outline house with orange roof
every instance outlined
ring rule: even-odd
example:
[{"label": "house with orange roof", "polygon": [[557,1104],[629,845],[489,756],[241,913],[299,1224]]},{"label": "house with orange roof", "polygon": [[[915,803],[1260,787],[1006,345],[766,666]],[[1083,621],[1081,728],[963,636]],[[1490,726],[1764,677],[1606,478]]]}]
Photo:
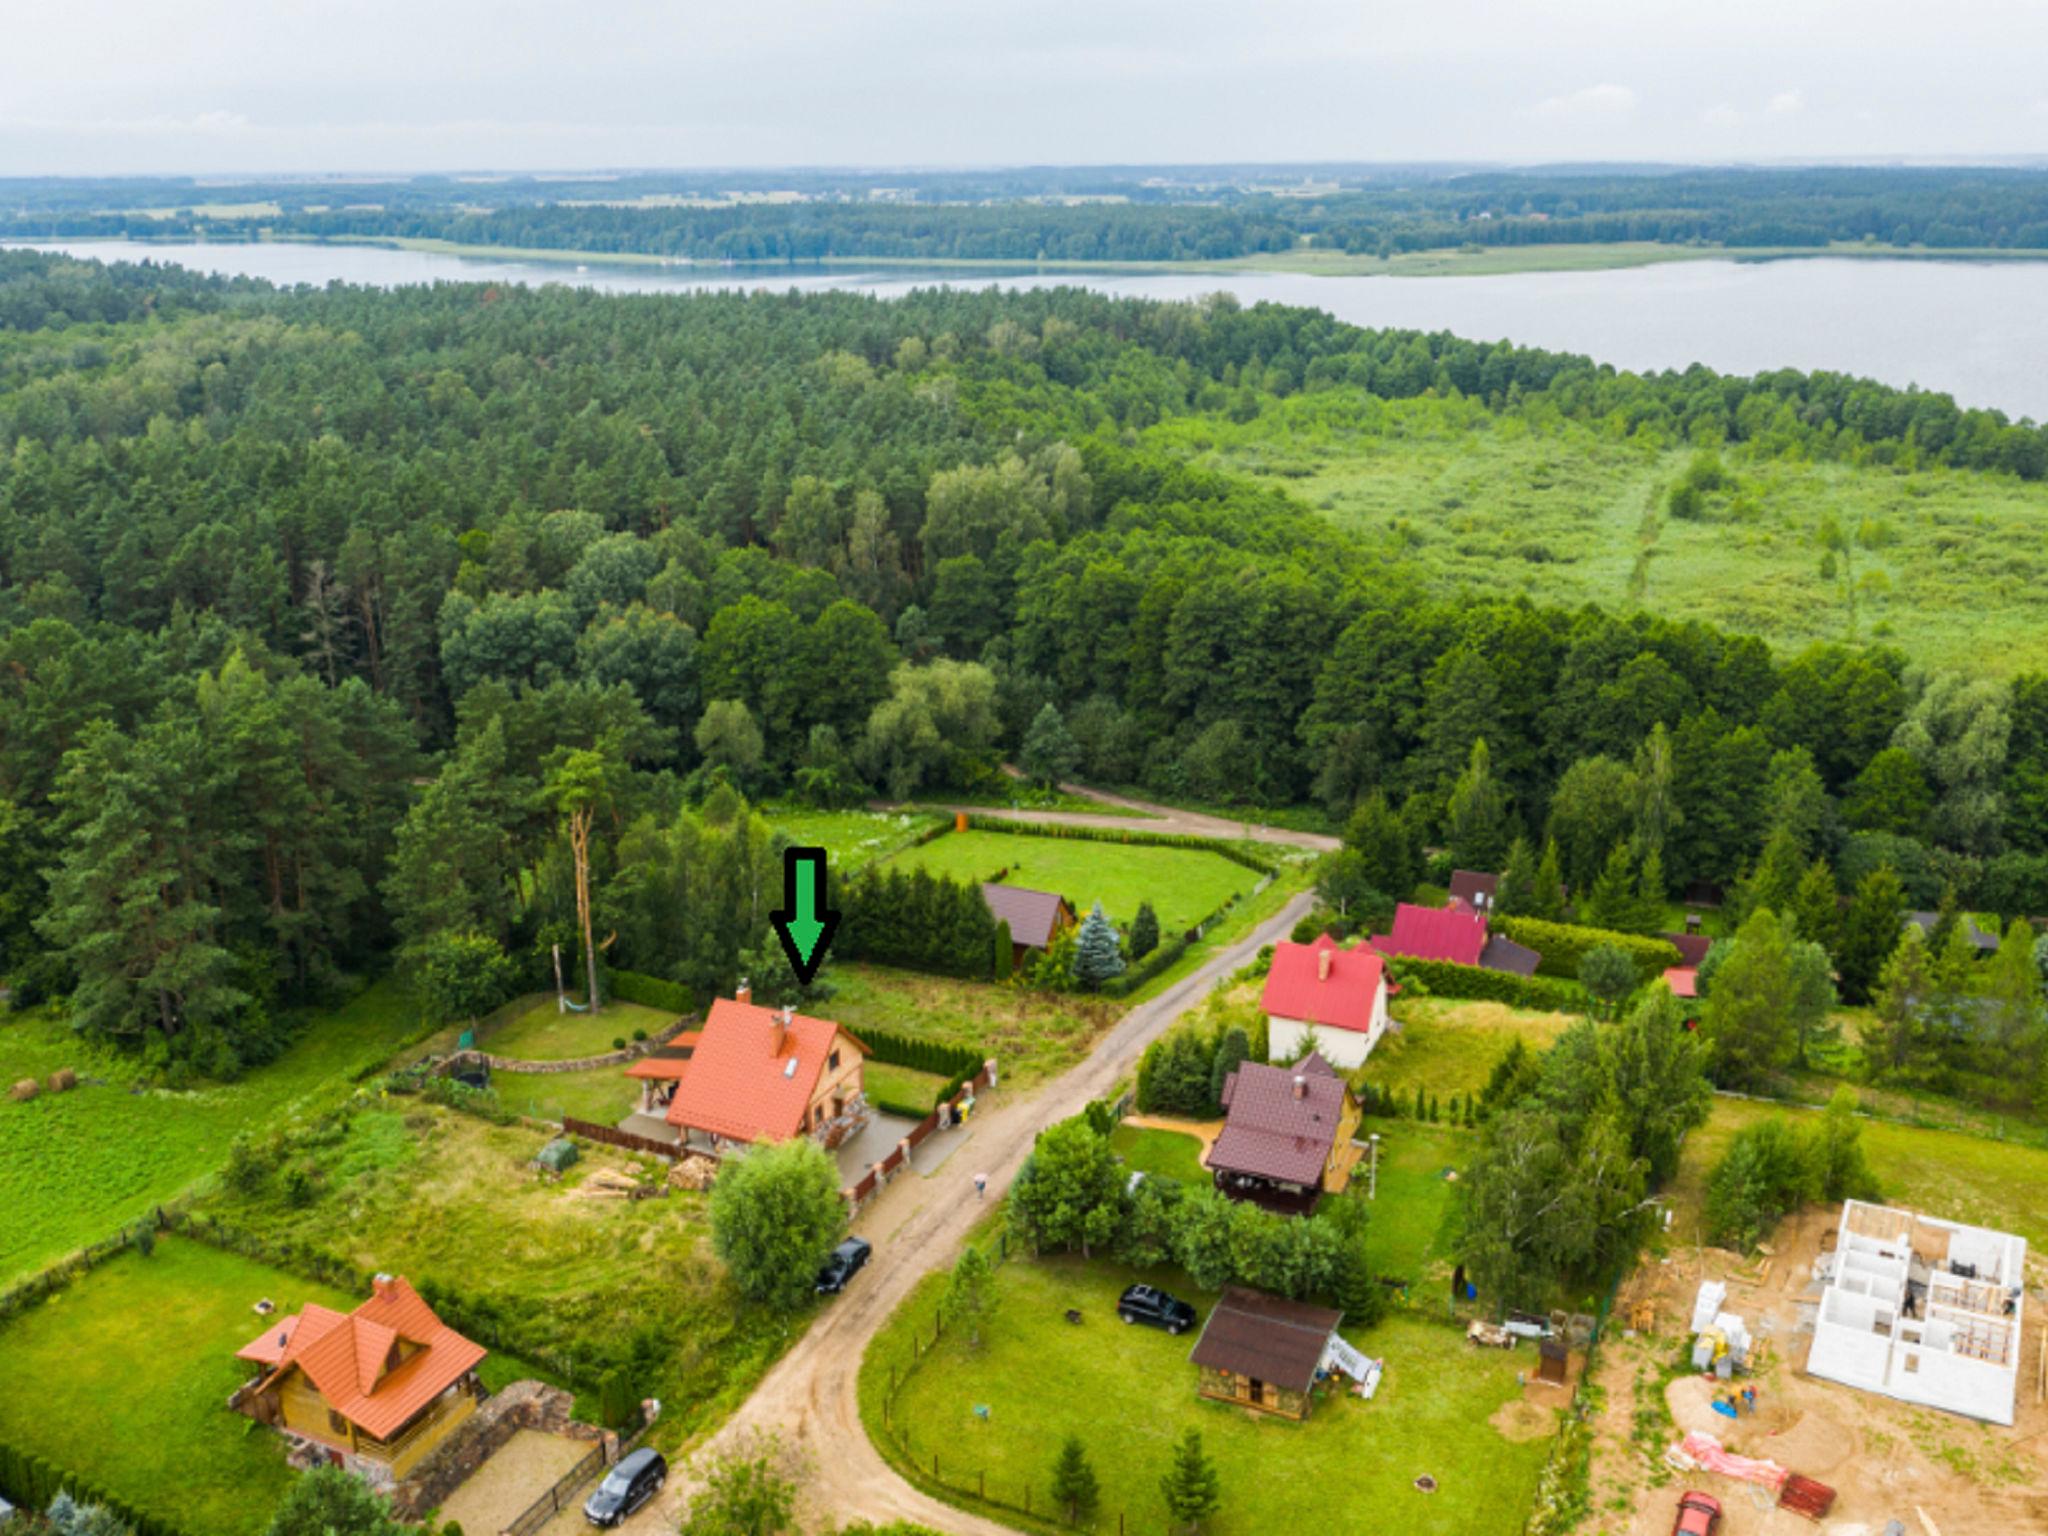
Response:
[{"label": "house with orange roof", "polygon": [[670,1098],[664,1118],[680,1132],[684,1145],[716,1153],[735,1147],[808,1135],[832,1149],[866,1124],[870,1116],[864,1096],[863,1063],[869,1049],[837,1022],[754,1004],[742,988],[741,996],[714,1001]]},{"label": "house with orange roof", "polygon": [[378,1275],[370,1298],[347,1315],[315,1304],[277,1321],[237,1353],[237,1358],[259,1368],[260,1375],[235,1398],[240,1412],[325,1451],[330,1459],[381,1485],[402,1480],[469,1417],[484,1394],[475,1372],[487,1351],[446,1326],[404,1278]]}]

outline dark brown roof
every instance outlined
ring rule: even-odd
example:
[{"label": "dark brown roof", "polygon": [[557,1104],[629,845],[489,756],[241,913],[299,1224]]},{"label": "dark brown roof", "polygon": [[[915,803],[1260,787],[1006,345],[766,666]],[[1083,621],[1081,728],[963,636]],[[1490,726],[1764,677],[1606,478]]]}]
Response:
[{"label": "dark brown roof", "polygon": [[1473,910],[1490,911],[1496,897],[1500,877],[1496,874],[1459,870],[1451,872],[1448,887],[1448,898],[1461,901]]},{"label": "dark brown roof", "polygon": [[[1308,1186],[1318,1184],[1336,1138],[1349,1094],[1345,1083],[1319,1055],[1312,1054],[1293,1069],[1246,1061],[1226,1079],[1223,1095],[1228,1117],[1210,1152],[1211,1169]],[[1301,1094],[1296,1096],[1296,1079],[1300,1078]]]},{"label": "dark brown roof", "polygon": [[1711,936],[1701,933],[1685,933],[1665,932],[1658,936],[1673,945],[1679,953],[1681,966],[1696,969],[1704,960],[1713,942]]},{"label": "dark brown roof", "polygon": [[1329,1339],[1341,1320],[1341,1312],[1234,1286],[1225,1288],[1189,1358],[1194,1364],[1258,1379],[1286,1389],[1306,1392],[1312,1385]]},{"label": "dark brown roof", "polygon": [[1507,972],[1526,977],[1535,975],[1541,960],[1540,952],[1497,935],[1491,935],[1480,956],[1480,966],[1484,969]]},{"label": "dark brown roof", "polygon": [[1013,943],[1041,949],[1048,947],[1060,921],[1064,901],[1060,895],[996,883],[983,883],[980,888],[985,902],[997,921],[1008,923]]}]

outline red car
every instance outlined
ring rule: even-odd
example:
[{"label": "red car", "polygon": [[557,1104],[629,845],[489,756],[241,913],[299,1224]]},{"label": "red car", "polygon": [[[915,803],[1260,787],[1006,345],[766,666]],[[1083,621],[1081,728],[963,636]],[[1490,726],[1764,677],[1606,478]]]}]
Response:
[{"label": "red car", "polygon": [[1672,1536],[1715,1536],[1721,1522],[1722,1506],[1716,1498],[1704,1492],[1688,1491],[1681,1496],[1672,1530]]}]

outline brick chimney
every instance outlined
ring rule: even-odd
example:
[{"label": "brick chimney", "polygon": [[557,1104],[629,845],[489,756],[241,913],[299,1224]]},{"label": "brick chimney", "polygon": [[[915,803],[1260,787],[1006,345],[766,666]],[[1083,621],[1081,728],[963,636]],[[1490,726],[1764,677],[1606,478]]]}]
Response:
[{"label": "brick chimney", "polygon": [[1318,981],[1325,981],[1329,979],[1332,963],[1333,949],[1326,947],[1318,952]]},{"label": "brick chimney", "polygon": [[750,982],[749,978],[742,978],[737,987],[734,996],[735,1001],[743,1005],[750,1005],[752,998]]},{"label": "brick chimney", "polygon": [[393,1277],[385,1273],[377,1273],[372,1280],[373,1293],[379,1297],[386,1297],[391,1293],[393,1286]]},{"label": "brick chimney", "polygon": [[1293,1096],[1297,1099],[1305,1099],[1307,1082],[1305,1075],[1298,1074],[1293,1077]]}]

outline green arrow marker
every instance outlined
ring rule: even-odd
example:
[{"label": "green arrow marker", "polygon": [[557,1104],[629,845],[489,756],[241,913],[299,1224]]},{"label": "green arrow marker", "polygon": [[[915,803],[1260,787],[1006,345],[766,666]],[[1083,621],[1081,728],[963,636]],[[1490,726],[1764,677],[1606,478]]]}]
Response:
[{"label": "green arrow marker", "polygon": [[840,912],[824,907],[826,888],[826,851],[821,847],[790,847],[785,850],[785,906],[768,914],[800,984],[808,986],[816,975],[840,920]]}]

